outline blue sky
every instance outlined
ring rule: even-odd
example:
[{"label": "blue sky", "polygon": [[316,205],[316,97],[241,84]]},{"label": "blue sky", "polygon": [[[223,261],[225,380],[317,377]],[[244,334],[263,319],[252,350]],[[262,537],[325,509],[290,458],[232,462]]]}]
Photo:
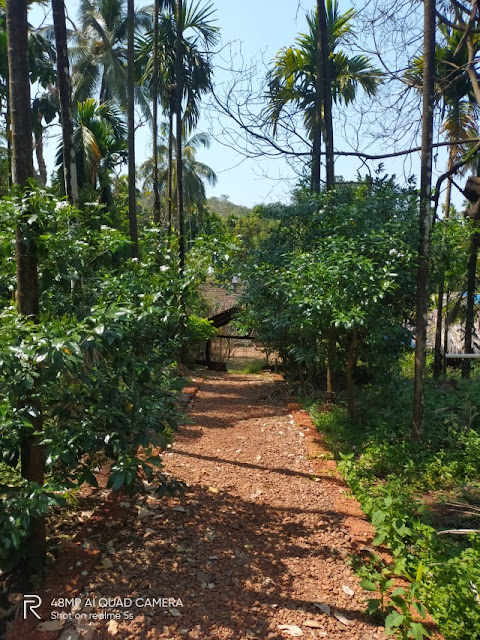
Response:
[{"label": "blue sky", "polygon": [[[213,0],[222,39],[222,46],[232,43],[232,48],[237,51],[241,48],[245,61],[253,60],[270,62],[281,47],[292,44],[296,35],[306,28],[305,12],[313,9],[314,0],[243,0],[237,3],[230,0]],[[213,134],[211,148],[199,152],[199,159],[212,167],[219,174],[217,187],[208,189],[208,195],[226,195],[235,203],[251,206],[257,203],[282,200],[287,201],[296,176],[286,161],[266,158],[245,161],[243,156],[219,143],[222,124],[214,115],[200,121],[198,131],[210,130]],[[355,114],[351,114],[350,129],[344,127],[348,113],[338,108],[334,114],[337,122],[335,144],[336,149],[351,150],[351,136],[356,134]],[[411,158],[385,162],[385,170],[398,175],[418,173],[418,159],[415,155]],[[336,174],[348,179],[354,179],[359,169],[365,172],[360,161],[350,158],[339,158],[336,162]],[[143,162],[151,152],[151,133],[146,127],[137,134],[137,164]],[[215,78],[218,83],[228,82],[230,78],[228,71],[217,68]],[[76,17],[77,0],[67,0],[66,5],[72,18]],[[42,15],[42,9],[35,9],[30,16],[31,22],[37,25]],[[370,151],[392,150],[373,143],[369,145],[364,142],[363,147]],[[52,140],[48,146],[47,158],[50,168],[56,143]],[[440,172],[444,170],[444,158],[440,153],[438,166]],[[344,11],[350,5],[342,1],[341,6]],[[383,124],[379,121],[378,130]]]}]

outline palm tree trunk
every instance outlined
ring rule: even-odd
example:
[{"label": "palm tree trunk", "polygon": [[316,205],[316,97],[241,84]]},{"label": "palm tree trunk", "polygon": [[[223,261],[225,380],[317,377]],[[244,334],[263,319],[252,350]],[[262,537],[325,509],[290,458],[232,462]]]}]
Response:
[{"label": "palm tree trunk", "polygon": [[418,271],[417,276],[416,331],[414,389],[412,433],[415,438],[419,438],[423,431],[426,357],[427,319],[429,300],[428,284],[429,268],[431,183],[434,95],[435,55],[435,0],[424,0],[424,33],[423,56],[423,101],[422,124],[421,176],[420,191]]},{"label": "palm tree trunk", "polygon": [[169,116],[169,131],[168,154],[168,173],[167,196],[167,205],[168,227],[168,233],[171,234],[173,226],[172,214],[173,196],[173,148],[174,144],[173,127],[174,112],[175,106],[173,96],[170,101]]},{"label": "palm tree trunk", "polygon": [[[12,144],[12,172],[13,184],[24,189],[29,179],[33,178],[31,105],[28,52],[27,0],[6,0],[6,17],[8,44],[9,89]],[[38,322],[39,310],[39,296],[37,262],[35,243],[32,239],[27,243],[24,237],[23,228],[29,217],[29,213],[25,212],[16,229],[16,267],[18,312]],[[45,464],[43,447],[39,443],[39,436],[27,435],[21,444],[21,474],[27,480],[43,486]],[[30,563],[30,568],[44,562],[46,546],[45,518],[31,518],[30,525],[28,550]],[[43,427],[40,405],[31,398],[27,402],[35,405],[35,416],[29,418],[32,424],[32,432],[40,433]]]},{"label": "palm tree trunk", "polygon": [[326,184],[327,190],[333,189],[335,183],[334,170],[333,126],[332,111],[332,99],[329,55],[326,12],[324,0],[317,0],[318,25],[317,56],[317,81],[320,85],[324,114],[325,142],[326,170]]},{"label": "palm tree trunk", "polygon": [[153,171],[153,191],[154,195],[153,212],[153,217],[156,224],[160,224],[160,208],[159,185],[158,152],[158,105],[159,93],[158,89],[159,73],[159,45],[158,41],[159,35],[159,8],[160,0],[155,0],[154,6],[153,59],[152,98],[153,104],[152,122],[153,134],[153,154],[154,158]]},{"label": "palm tree trunk", "polygon": [[182,45],[183,31],[183,4],[182,0],[177,0],[177,14],[176,18],[177,26],[175,49],[175,68],[176,90],[176,150],[177,196],[178,231],[179,241],[179,264],[181,277],[183,276],[185,261],[184,213],[183,192],[183,170],[182,147],[182,109],[183,87],[183,49]]},{"label": "palm tree trunk", "polygon": [[138,243],[138,234],[136,202],[135,131],[135,123],[134,112],[135,98],[134,93],[135,89],[134,48],[134,35],[135,19],[134,0],[128,0],[127,7],[128,31],[127,62],[128,106],[127,110],[128,130],[128,184],[129,226],[130,238],[132,243],[131,250],[132,259],[138,257],[139,252]]},{"label": "palm tree trunk", "polygon": [[[467,274],[467,303],[465,329],[464,344],[464,353],[469,354],[473,353],[473,341],[475,314],[474,304],[475,302],[476,280],[476,274],[478,247],[479,239],[480,235],[478,231],[478,223],[475,219],[470,241]],[[462,378],[468,379],[470,376],[471,363],[470,359],[466,358],[462,360]]]},{"label": "palm tree trunk", "polygon": [[[444,239],[442,236],[442,245],[440,255],[441,262],[440,267],[438,294],[437,310],[435,339],[434,354],[433,377],[438,379],[443,369],[442,362],[442,334],[443,312],[443,306],[445,279],[445,274],[443,266],[444,244]],[[445,202],[445,210],[444,221],[448,220],[451,201],[451,180],[448,178]],[[453,162],[449,161],[447,169],[451,168]],[[444,232],[441,233],[443,237]]]},{"label": "palm tree trunk", "polygon": [[443,350],[442,372],[445,376],[447,372],[447,360],[446,355],[448,351],[449,327],[450,323],[449,318],[449,313],[448,313],[450,298],[450,293],[447,288],[445,300],[445,318],[444,327]]},{"label": "palm tree trunk", "polygon": [[[324,0],[317,0],[317,20],[318,24],[316,68],[316,88],[317,100],[316,127],[321,126],[322,118],[322,105],[323,107],[323,119],[325,143],[326,173],[326,184],[327,192],[335,187],[334,169],[333,140],[332,99],[326,15]],[[336,332],[333,328],[328,331],[327,338],[327,380],[326,395],[327,401],[333,402],[335,398],[333,376],[336,348]],[[317,173],[314,177],[318,184],[318,192],[320,188],[320,137],[318,133],[318,158],[313,162]]]},{"label": "palm tree trunk", "polygon": [[8,168],[9,173],[8,178],[8,184],[10,188],[13,184],[12,171],[12,149],[11,126],[10,103],[10,99],[7,93],[6,108],[6,130],[7,146]]},{"label": "palm tree trunk", "polygon": [[322,50],[320,38],[320,10],[317,10],[318,25],[317,26],[317,47],[315,89],[315,120],[313,134],[312,159],[312,166],[311,187],[312,193],[319,193],[321,186],[321,143],[323,100],[323,69]]},{"label": "palm tree trunk", "polygon": [[[475,310],[476,274],[478,250],[478,246],[480,241],[478,205],[478,201],[471,206],[473,222],[472,234],[470,240],[469,253],[467,271],[467,303],[465,329],[464,344],[464,353],[467,354],[473,353],[473,338],[474,332]],[[467,358],[462,361],[462,378],[470,378],[471,361]],[[477,177],[480,177],[480,158],[477,164]]]},{"label": "palm tree trunk", "polygon": [[45,187],[47,183],[47,169],[44,156],[43,133],[43,129],[41,125],[42,116],[40,113],[39,118],[39,125],[38,129],[36,128],[34,136],[35,140],[35,153],[37,161],[38,167],[38,175],[39,181],[42,187]]},{"label": "palm tree trunk", "polygon": [[57,68],[60,109],[60,117],[62,129],[63,157],[63,167],[65,187],[65,192],[71,204],[78,205],[78,187],[76,163],[74,148],[74,136],[71,91],[71,83],[67,43],[67,35],[64,0],[52,0],[52,10],[54,26],[57,58]]},{"label": "palm tree trunk", "polygon": [[99,96],[99,104],[104,104],[106,101],[106,94],[107,90],[106,81],[106,76],[105,71],[102,75],[102,79],[101,84]]}]

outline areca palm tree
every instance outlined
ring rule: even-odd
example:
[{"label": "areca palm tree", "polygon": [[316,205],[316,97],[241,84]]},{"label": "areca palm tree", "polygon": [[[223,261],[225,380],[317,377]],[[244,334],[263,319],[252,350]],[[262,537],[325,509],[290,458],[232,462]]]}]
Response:
[{"label": "areca palm tree", "polygon": [[[126,149],[126,129],[124,121],[118,107],[111,103],[100,104],[91,98],[77,105],[77,112],[74,119],[74,147],[79,188],[88,186],[94,189],[100,189],[100,201],[106,204],[110,203],[112,183],[111,176],[112,172],[120,163],[124,162],[127,154]],[[57,167],[63,167],[63,147],[59,146],[56,161]]]},{"label": "areca palm tree", "polygon": [[66,194],[72,204],[78,205],[78,186],[74,147],[72,105],[70,69],[67,45],[67,32],[64,0],[52,0],[52,12],[54,27],[57,61],[58,93],[60,108],[60,117],[62,129],[63,153],[66,160],[64,164],[64,177]]},{"label": "areca palm tree", "polygon": [[[214,10],[211,4],[202,6],[200,1],[182,5],[181,43],[182,59],[180,64],[183,108],[182,129],[185,133],[191,132],[195,127],[200,115],[199,106],[202,95],[211,89],[212,75],[213,71],[212,66],[205,54],[218,40],[218,30],[212,18]],[[173,142],[175,138],[173,130],[177,81],[176,60],[176,44],[178,17],[177,12],[177,3],[173,0],[163,2],[163,11],[159,14],[157,47],[158,59],[158,97],[163,110],[168,115],[169,125],[169,167],[173,167]],[[153,26],[140,40],[137,59],[140,64],[144,86],[153,93],[155,50],[154,42],[155,20]],[[169,195],[166,200],[168,217],[171,224],[173,190],[171,178],[169,178]]]},{"label": "areca palm tree", "polygon": [[[274,65],[267,77],[268,84],[267,97],[269,102],[266,113],[275,135],[282,116],[289,105],[301,112],[306,130],[313,143],[316,119],[317,93],[317,47],[319,32],[317,11],[307,15],[308,30],[305,34],[301,34],[297,37],[293,46],[281,49],[274,59]],[[330,73],[330,83],[333,101],[337,104],[341,103],[347,105],[354,100],[360,86],[369,97],[375,94],[382,79],[381,71],[373,67],[368,57],[364,55],[349,56],[338,47],[353,35],[352,21],[356,14],[351,8],[341,15],[337,0],[326,0],[326,18],[328,50],[328,65]]]}]

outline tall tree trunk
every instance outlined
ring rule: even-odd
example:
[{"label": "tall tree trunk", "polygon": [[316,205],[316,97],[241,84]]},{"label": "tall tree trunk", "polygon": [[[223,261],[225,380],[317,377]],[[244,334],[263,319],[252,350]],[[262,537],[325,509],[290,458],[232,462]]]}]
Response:
[{"label": "tall tree trunk", "polygon": [[[27,4],[26,0],[6,0],[6,16],[8,47],[9,88],[12,143],[12,179],[14,185],[23,189],[34,175],[33,164],[31,105],[28,54],[28,37]],[[39,310],[39,297],[36,250],[34,239],[26,240],[22,227],[27,224],[29,213],[25,212],[16,229],[16,259],[17,301],[19,313],[38,322]],[[24,437],[21,448],[21,473],[25,479],[43,486],[45,465],[43,448],[39,443],[39,437],[29,434]],[[30,567],[42,563],[45,557],[46,539],[45,520],[41,518],[32,518],[30,525],[30,536],[28,548]],[[31,424],[31,433],[40,433],[42,429],[41,408],[33,397],[27,403],[35,406],[35,416],[30,418]]]},{"label": "tall tree trunk", "polygon": [[9,173],[8,176],[8,183],[11,188],[13,183],[12,174],[12,146],[11,127],[10,100],[9,95],[7,95],[7,99],[6,101],[7,105],[6,112],[6,130],[7,146],[8,168]]},{"label": "tall tree trunk", "polygon": [[[464,343],[464,353],[469,354],[473,353],[473,343],[475,312],[476,273],[479,236],[477,219],[473,221],[474,226],[470,241],[468,262],[467,271],[467,284],[466,303],[467,301]],[[462,360],[462,378],[470,378],[471,363],[470,359],[466,358]]]},{"label": "tall tree trunk", "polygon": [[413,417],[412,430],[414,437],[419,438],[423,431],[426,357],[427,320],[429,301],[428,281],[429,273],[430,217],[432,163],[433,114],[434,104],[435,46],[435,0],[424,0],[424,33],[423,56],[423,100],[422,123],[421,177],[420,186],[419,235],[418,269],[417,278],[415,366],[414,383]]},{"label": "tall tree trunk", "polygon": [[444,328],[443,349],[442,372],[445,376],[447,372],[447,360],[446,355],[448,352],[449,328],[450,323],[449,320],[449,314],[448,312],[450,300],[450,293],[447,288],[445,299],[445,315]]},{"label": "tall tree trunk", "polygon": [[39,127],[35,128],[35,132],[34,136],[35,140],[35,154],[37,159],[38,169],[38,178],[40,183],[42,187],[45,187],[47,183],[47,169],[44,156],[43,133],[43,129],[41,125],[42,115],[40,114],[38,118],[39,122]]},{"label": "tall tree trunk", "polygon": [[152,91],[153,111],[152,115],[153,141],[153,155],[154,159],[153,172],[153,191],[154,195],[153,212],[153,218],[157,226],[160,222],[160,207],[159,184],[158,151],[158,101],[159,97],[158,93],[159,73],[159,45],[158,41],[159,35],[159,10],[160,0],[155,0],[154,7],[153,53],[153,68]]},{"label": "tall tree trunk", "polygon": [[327,190],[333,189],[335,183],[334,170],[333,126],[332,111],[332,99],[328,39],[326,13],[324,0],[317,0],[318,25],[317,54],[317,82],[320,87],[324,113],[325,145],[326,169],[326,184]]},{"label": "tall tree trunk", "polygon": [[179,257],[180,275],[183,276],[185,263],[185,243],[184,220],[183,183],[182,136],[183,138],[182,115],[183,81],[183,48],[182,44],[183,36],[183,4],[182,0],[177,0],[176,28],[175,57],[176,102],[175,104],[176,118],[176,155],[177,201],[178,228],[179,246]]},{"label": "tall tree trunk", "polygon": [[167,206],[168,228],[168,233],[171,234],[173,226],[172,214],[173,200],[173,148],[174,144],[173,127],[175,104],[174,94],[172,94],[170,98],[169,117],[169,129],[168,152],[168,173],[167,196]]},{"label": "tall tree trunk", "polygon": [[[321,127],[323,106],[323,121],[325,144],[326,172],[326,188],[328,192],[335,187],[333,144],[332,100],[326,13],[324,0],[317,0],[317,18],[316,81],[316,128]],[[333,402],[335,398],[333,375],[336,349],[336,330],[332,327],[327,334],[327,374],[326,397],[328,402]],[[318,181],[318,192],[320,188],[320,133],[316,132],[316,136],[318,140],[317,150],[318,158],[314,159],[314,168],[317,173],[314,177],[316,187]]]},{"label": "tall tree trunk", "polygon": [[[319,193],[321,186],[321,142],[323,111],[323,94],[324,90],[323,75],[323,65],[321,40],[320,17],[320,11],[317,6],[317,31],[316,54],[315,100],[315,117],[313,134],[311,187],[312,193]],[[321,0],[317,3],[320,4]]]},{"label": "tall tree trunk", "polygon": [[[183,183],[183,169],[182,146],[183,131],[182,114],[183,84],[184,84],[183,71],[183,0],[177,0],[176,28],[175,59],[176,100],[175,104],[176,118],[176,178],[177,200],[179,256],[179,270],[180,280],[183,279],[185,268],[185,235],[184,212]],[[187,361],[187,349],[185,338],[187,327],[187,321],[183,288],[181,286],[179,297],[179,330],[181,347],[180,360],[184,365]]]},{"label": "tall tree trunk", "polygon": [[[467,304],[464,343],[464,353],[467,354],[473,353],[473,338],[474,332],[475,310],[476,276],[478,249],[480,239],[480,234],[478,229],[479,221],[479,214],[478,212],[480,205],[478,200],[470,209],[473,224],[472,234],[470,239],[468,263],[467,268]],[[470,359],[464,359],[462,363],[462,378],[470,378],[471,363]],[[477,164],[477,177],[480,177],[480,158]]]},{"label": "tall tree trunk", "polygon": [[104,73],[103,72],[102,77],[100,90],[99,97],[99,104],[104,104],[106,101],[107,89],[107,85],[106,74]]},{"label": "tall tree trunk", "polygon": [[[435,337],[433,375],[434,379],[438,379],[443,369],[442,358],[442,334],[443,312],[443,305],[445,281],[445,273],[443,265],[443,259],[445,248],[444,229],[442,229],[442,240],[440,256],[441,263],[439,267],[439,278],[437,311]],[[451,188],[452,182],[448,178],[445,202],[445,207],[444,222],[449,219],[449,215],[451,200]],[[450,158],[447,169],[451,170],[452,162]]]},{"label": "tall tree trunk", "polygon": [[67,35],[64,0],[52,0],[52,9],[57,57],[57,70],[60,107],[60,117],[62,129],[63,159],[63,169],[66,194],[70,203],[78,206],[78,187],[76,161],[74,146],[74,133],[73,124],[70,71],[67,44]]},{"label": "tall tree trunk", "polygon": [[[313,135],[312,156],[311,189],[312,193],[319,193],[321,186],[321,144],[322,130],[321,119],[318,123],[318,114],[322,112],[322,107],[317,105],[316,118],[315,126]],[[320,101],[320,98],[316,96],[316,101]],[[317,96],[319,95],[317,90]]]},{"label": "tall tree trunk", "polygon": [[128,31],[127,62],[128,104],[127,102],[128,140],[128,203],[129,231],[132,244],[131,249],[131,254],[132,258],[137,258],[139,253],[138,242],[138,233],[136,203],[136,177],[135,154],[135,94],[134,42],[135,20],[134,0],[128,0],[127,7]]}]

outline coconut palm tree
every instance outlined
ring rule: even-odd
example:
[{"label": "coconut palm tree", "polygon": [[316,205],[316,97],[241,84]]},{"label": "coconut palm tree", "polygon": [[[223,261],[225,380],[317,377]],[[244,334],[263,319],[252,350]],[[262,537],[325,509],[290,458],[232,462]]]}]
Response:
[{"label": "coconut palm tree", "polygon": [[[215,172],[207,165],[198,161],[195,156],[200,148],[208,148],[210,144],[210,137],[203,133],[197,133],[184,143],[182,149],[184,201],[186,211],[190,214],[195,210],[201,209],[206,204],[206,185],[216,186],[217,178]],[[163,144],[159,144],[158,149],[159,184],[160,196],[164,203],[168,197],[169,165],[169,147],[168,135]],[[154,158],[150,158],[140,168],[139,175],[143,181],[143,190],[153,189],[154,173]],[[174,195],[173,202],[176,202],[177,178],[174,164],[173,179]]]},{"label": "coconut palm tree", "polygon": [[[317,93],[317,45],[319,37],[318,17],[316,11],[307,15],[308,31],[298,36],[293,46],[284,48],[275,56],[273,67],[267,75],[268,86],[267,91],[268,104],[266,114],[275,135],[282,116],[289,105],[302,113],[305,127],[313,143],[316,119]],[[369,97],[375,94],[382,79],[382,73],[373,67],[368,57],[364,55],[349,56],[338,47],[353,36],[352,22],[356,13],[351,9],[340,15],[337,0],[327,0],[326,6],[327,43],[329,54],[328,58],[330,75],[330,84],[334,103],[347,105],[354,100],[360,86]]]},{"label": "coconut palm tree", "polygon": [[[74,102],[81,102],[96,95],[100,104],[107,102],[116,102],[126,110],[127,106],[127,46],[128,24],[127,4],[125,0],[79,0],[79,14],[80,24],[79,29],[71,34],[72,45],[69,50],[73,63]],[[139,31],[150,26],[152,18],[142,9],[135,13],[135,29]],[[148,105],[138,84],[135,91],[135,101],[148,114]]]}]

